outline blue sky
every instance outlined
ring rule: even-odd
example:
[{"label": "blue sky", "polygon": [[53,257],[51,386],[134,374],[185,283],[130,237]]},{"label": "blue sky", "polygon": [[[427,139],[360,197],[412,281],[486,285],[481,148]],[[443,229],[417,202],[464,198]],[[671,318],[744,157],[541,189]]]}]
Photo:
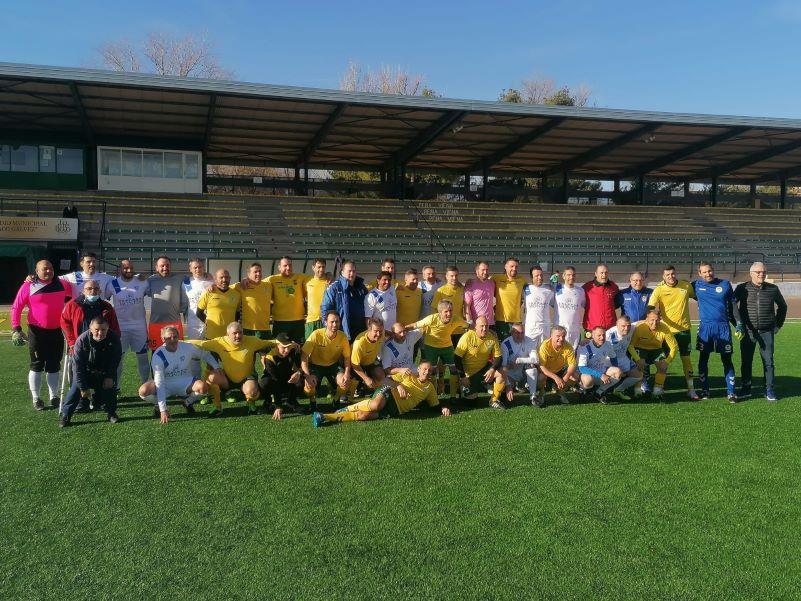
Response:
[{"label": "blue sky", "polygon": [[424,75],[428,84],[443,95],[456,98],[495,99],[502,88],[515,87],[524,76],[547,76],[561,83],[590,86],[596,106],[671,111],[801,118],[801,79],[798,74],[801,51],[801,1],[727,2],[584,2],[524,2],[420,1],[252,2],[241,0],[150,1],[138,0],[120,2],[87,0],[79,2],[13,2],[0,13],[0,61],[73,66],[94,66],[96,48],[105,41],[127,38],[135,41],[153,30],[179,34],[206,29],[213,37],[223,64],[235,71],[238,80],[335,88],[350,59],[366,66],[397,65]]}]

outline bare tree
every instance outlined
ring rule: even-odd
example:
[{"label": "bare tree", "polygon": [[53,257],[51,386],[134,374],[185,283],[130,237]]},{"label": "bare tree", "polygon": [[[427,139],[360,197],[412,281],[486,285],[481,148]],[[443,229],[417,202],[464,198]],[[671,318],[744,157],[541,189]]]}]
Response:
[{"label": "bare tree", "polygon": [[539,76],[522,79],[520,89],[512,88],[508,90],[503,90],[499,97],[501,101],[532,104],[544,104],[578,106],[586,106],[589,102],[591,95],[590,88],[582,84],[572,89],[566,85],[558,86],[552,78]]},{"label": "bare tree", "polygon": [[376,93],[407,95],[423,95],[427,97],[435,97],[437,93],[425,85],[425,77],[420,74],[413,74],[399,66],[394,67],[383,65],[376,71],[364,67],[353,61],[349,61],[348,66],[340,80],[340,89],[347,91],[358,91]]},{"label": "bare tree", "polygon": [[213,44],[206,32],[188,34],[182,38],[159,32],[150,32],[142,42],[135,43],[125,40],[108,42],[100,46],[97,51],[100,66],[116,71],[135,72],[144,72],[192,78],[219,79],[232,79],[235,73],[221,65]]}]

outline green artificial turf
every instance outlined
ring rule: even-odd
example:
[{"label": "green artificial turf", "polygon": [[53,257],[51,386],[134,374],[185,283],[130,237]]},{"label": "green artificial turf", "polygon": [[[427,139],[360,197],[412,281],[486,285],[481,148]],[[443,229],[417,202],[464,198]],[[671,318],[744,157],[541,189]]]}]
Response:
[{"label": "green artificial turf", "polygon": [[535,409],[523,404],[504,413],[482,408],[458,412],[451,419],[426,415],[312,429],[310,417],[290,417],[275,423],[268,415],[246,416],[244,404],[226,405],[224,418],[185,417],[182,407],[173,404],[173,421],[164,427],[151,417],[151,407],[134,398],[135,361],[128,359],[118,425],[109,425],[99,414],[76,415],[70,428],[58,430],[56,411],[34,412],[27,389],[27,352],[0,338],[0,441],[3,456],[0,471],[0,599],[162,599],[651,598],[764,599],[795,598],[799,596],[801,500],[801,388],[796,370],[801,360],[801,324],[789,324],[778,337],[777,367],[780,402],[770,405],[761,396],[733,406],[726,402],[719,360],[712,357],[715,398],[695,404],[685,400],[679,362],[672,366],[665,403],[583,404]]}]

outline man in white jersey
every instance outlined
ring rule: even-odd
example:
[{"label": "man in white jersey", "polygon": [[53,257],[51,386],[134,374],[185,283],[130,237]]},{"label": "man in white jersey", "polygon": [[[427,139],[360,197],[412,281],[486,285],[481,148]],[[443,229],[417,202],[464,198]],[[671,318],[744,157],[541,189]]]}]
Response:
[{"label": "man in white jersey", "polygon": [[582,392],[589,393],[593,386],[598,386],[594,396],[599,402],[606,404],[606,392],[621,380],[622,371],[617,365],[617,355],[615,350],[606,339],[606,330],[600,326],[596,326],[592,331],[592,336],[589,342],[581,346],[578,351],[578,366]]},{"label": "man in white jersey", "polygon": [[627,315],[621,315],[617,320],[616,325],[606,331],[606,340],[614,349],[617,359],[617,367],[621,368],[622,378],[620,384],[613,389],[613,394],[622,400],[627,401],[632,398],[624,392],[640,381],[644,377],[635,362],[630,358],[627,351],[631,341],[635,325]]},{"label": "man in white jersey", "polygon": [[389,333],[389,337],[384,343],[380,357],[385,374],[389,377],[398,374],[403,375],[417,375],[417,367],[414,362],[415,346],[422,337],[422,332],[418,330],[405,331],[402,323],[394,323]]},{"label": "man in white jersey", "polygon": [[129,349],[136,354],[138,372],[140,377],[140,384],[144,384],[150,377],[150,364],[148,354],[147,335],[147,326],[144,297],[150,294],[149,282],[136,278],[133,263],[129,260],[123,260],[120,264],[118,276],[110,280],[106,290],[114,307],[121,332],[120,340],[123,354],[118,369],[117,384],[119,388],[124,365],[124,357]]},{"label": "man in white jersey", "polygon": [[372,288],[364,298],[364,302],[365,324],[371,318],[380,318],[384,324],[394,324],[397,320],[397,298],[395,289],[393,282],[392,273],[388,271],[381,271],[377,279],[376,287]]},{"label": "man in white jersey", "polygon": [[575,285],[575,277],[576,271],[574,267],[568,266],[562,271],[563,284],[557,284],[555,291],[555,311],[554,320],[556,324],[565,328],[567,332],[566,340],[575,350],[582,338],[582,322],[586,304],[586,294],[583,288]]},{"label": "man in white jersey", "polygon": [[437,279],[435,269],[432,265],[428,265],[422,268],[422,279],[419,283],[422,293],[422,304],[420,317],[424,318],[433,312],[431,307],[436,290],[444,284]]},{"label": "man in white jersey", "polygon": [[548,284],[544,283],[543,269],[538,265],[534,265],[531,269],[531,283],[524,286],[523,293],[523,302],[525,326],[525,335],[533,341],[537,348],[549,337],[553,322],[552,317],[555,301],[554,289]]},{"label": "man in white jersey", "polygon": [[509,336],[501,343],[502,359],[502,370],[505,378],[506,388],[506,399],[510,404],[514,399],[515,386],[525,383],[528,385],[531,402],[534,403],[536,399],[537,381],[538,345],[525,335],[523,323],[514,323],[511,327]]},{"label": "man in white jersey", "polygon": [[204,339],[205,324],[198,318],[196,313],[198,302],[203,293],[209,289],[214,283],[213,279],[210,275],[206,273],[203,260],[198,258],[194,258],[189,261],[189,267],[190,275],[183,278],[183,287],[187,297],[189,310],[186,314],[187,329],[186,338],[191,339]]},{"label": "man in white jersey", "polygon": [[160,333],[163,343],[153,354],[152,364],[154,379],[143,383],[139,390],[140,398],[154,402],[154,414],[158,414],[163,425],[169,422],[169,412],[167,408],[167,399],[172,396],[182,397],[187,413],[195,413],[193,403],[200,397],[208,393],[208,383],[193,376],[193,364],[199,364],[201,359],[207,363],[211,369],[217,369],[221,366],[211,353],[200,349],[194,345],[180,341],[177,326],[165,326]]},{"label": "man in white jersey", "polygon": [[80,265],[83,271],[77,271],[60,276],[60,279],[69,283],[72,288],[72,299],[78,298],[83,292],[84,281],[92,280],[99,284],[101,298],[107,299],[109,292],[107,288],[110,281],[114,276],[104,273],[97,273],[97,258],[95,253],[87,252],[81,256]]}]

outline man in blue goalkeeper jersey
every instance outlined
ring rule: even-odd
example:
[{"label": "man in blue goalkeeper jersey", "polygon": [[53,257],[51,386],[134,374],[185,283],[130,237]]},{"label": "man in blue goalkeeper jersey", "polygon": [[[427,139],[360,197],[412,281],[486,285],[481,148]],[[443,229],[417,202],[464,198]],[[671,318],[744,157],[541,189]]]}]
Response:
[{"label": "man in blue goalkeeper jersey", "polygon": [[620,290],[617,297],[617,303],[621,310],[621,314],[630,318],[631,322],[635,322],[644,320],[647,313],[648,302],[653,290],[645,285],[645,280],[643,275],[640,271],[635,271],[630,275],[629,286]]},{"label": "man in blue goalkeeper jersey", "polygon": [[744,330],[734,296],[733,287],[729,281],[715,277],[712,265],[707,262],[701,262],[698,271],[700,278],[692,282],[698,305],[700,322],[698,330],[696,347],[700,354],[698,366],[699,379],[701,386],[700,398],[704,399],[709,398],[708,362],[710,354],[714,352],[720,354],[725,376],[728,400],[732,403],[736,402],[735,385],[735,372],[732,360],[733,351],[730,322],[736,324],[735,335],[741,339]]}]

